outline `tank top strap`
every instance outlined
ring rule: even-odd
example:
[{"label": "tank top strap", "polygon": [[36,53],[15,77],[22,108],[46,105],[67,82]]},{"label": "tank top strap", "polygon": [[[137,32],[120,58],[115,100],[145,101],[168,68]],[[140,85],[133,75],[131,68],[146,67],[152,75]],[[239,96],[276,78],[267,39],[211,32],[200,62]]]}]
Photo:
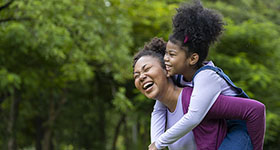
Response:
[{"label": "tank top strap", "polygon": [[[188,87],[184,87],[186,88],[183,88],[182,93],[182,98],[181,98],[184,115],[185,114],[188,112],[188,108],[190,101],[190,97],[192,92],[192,88]],[[191,90],[188,90],[189,89]]]}]

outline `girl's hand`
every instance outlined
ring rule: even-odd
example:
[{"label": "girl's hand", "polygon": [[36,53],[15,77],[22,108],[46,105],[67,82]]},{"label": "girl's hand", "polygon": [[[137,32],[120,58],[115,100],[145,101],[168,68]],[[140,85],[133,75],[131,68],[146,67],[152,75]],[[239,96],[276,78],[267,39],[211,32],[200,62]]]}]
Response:
[{"label": "girl's hand", "polygon": [[150,149],[148,150],[158,150],[155,145],[155,142],[151,143],[153,144],[150,144],[148,148]]}]

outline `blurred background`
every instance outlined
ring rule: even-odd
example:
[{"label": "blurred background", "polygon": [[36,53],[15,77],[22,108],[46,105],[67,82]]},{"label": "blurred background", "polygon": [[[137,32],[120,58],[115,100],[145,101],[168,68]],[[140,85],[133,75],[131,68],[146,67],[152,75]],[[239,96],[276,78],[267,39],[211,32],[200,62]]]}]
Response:
[{"label": "blurred background", "polygon": [[[150,143],[150,115],[155,101],[146,98],[135,89],[132,74],[132,57],[147,42],[154,36],[161,37],[167,40],[172,30],[172,17],[183,0],[0,0],[0,149],[9,150],[144,150]],[[274,150],[279,149],[280,137],[280,108],[280,75],[280,0],[202,0],[205,7],[218,10],[224,17],[226,24],[226,30],[218,43],[212,46],[208,59],[212,60],[228,74],[236,84],[244,89],[250,97],[265,103],[267,110],[267,127],[265,139],[265,150]]]}]

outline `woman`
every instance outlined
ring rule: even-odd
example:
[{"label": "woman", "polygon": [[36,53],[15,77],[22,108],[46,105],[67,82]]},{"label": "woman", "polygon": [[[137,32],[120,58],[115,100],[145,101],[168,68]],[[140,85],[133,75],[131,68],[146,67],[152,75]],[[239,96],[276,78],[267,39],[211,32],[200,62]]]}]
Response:
[{"label": "woman", "polygon": [[[265,109],[264,105],[256,101],[243,98],[224,96],[219,96],[200,125],[193,129],[194,133],[195,141],[197,145],[197,149],[218,149],[226,134],[227,129],[225,119],[241,119],[246,120],[250,137],[253,142],[258,144],[254,145],[256,149],[262,149],[264,136],[265,120]],[[167,73],[165,67],[162,53],[157,53],[150,50],[141,50],[134,58],[134,66],[133,64],[134,71],[135,87],[139,90],[147,97],[152,99],[156,99],[166,106],[171,113],[179,109],[183,109],[186,114],[190,98],[191,88],[182,88],[175,86],[171,78],[166,77]],[[180,102],[183,104],[181,108],[177,107]],[[170,120],[167,117],[167,122]],[[180,136],[186,135],[184,134]]]}]

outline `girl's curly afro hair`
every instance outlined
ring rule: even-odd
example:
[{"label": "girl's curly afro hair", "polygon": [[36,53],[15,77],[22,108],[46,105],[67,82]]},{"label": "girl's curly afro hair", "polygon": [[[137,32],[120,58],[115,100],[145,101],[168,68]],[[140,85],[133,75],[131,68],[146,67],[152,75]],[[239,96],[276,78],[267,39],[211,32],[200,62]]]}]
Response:
[{"label": "girl's curly afro hair", "polygon": [[[210,45],[216,41],[223,31],[223,27],[224,23],[220,14],[213,10],[209,9],[203,7],[199,0],[195,0],[193,4],[186,4],[181,5],[181,7],[177,9],[177,14],[173,18],[173,32],[169,38],[172,43],[177,44],[181,47],[187,47],[186,53],[188,56],[193,53],[198,53],[199,57],[198,65],[201,65],[206,58],[207,57]],[[185,39],[187,35],[187,40]]]},{"label": "girl's curly afro hair", "polygon": [[166,42],[161,38],[159,38],[155,37],[151,39],[151,41],[145,44],[143,49],[138,52],[134,57],[133,67],[133,69],[136,63],[141,57],[145,56],[149,56],[153,57],[158,58],[158,59],[161,64],[162,68],[164,68],[165,70],[164,58],[166,47]]}]

